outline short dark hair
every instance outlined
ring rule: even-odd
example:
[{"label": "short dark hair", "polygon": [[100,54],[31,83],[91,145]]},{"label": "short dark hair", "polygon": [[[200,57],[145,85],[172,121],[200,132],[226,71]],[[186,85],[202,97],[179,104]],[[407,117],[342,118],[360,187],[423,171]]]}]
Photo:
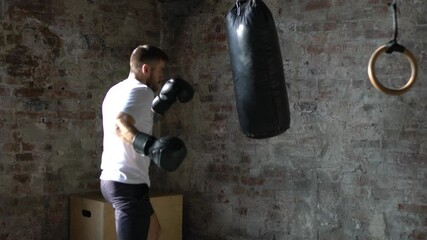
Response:
[{"label": "short dark hair", "polygon": [[154,64],[158,61],[162,60],[164,61],[168,61],[169,59],[167,55],[164,51],[157,47],[149,45],[139,45],[132,53],[130,59],[130,71],[132,72],[136,72],[141,68],[142,64]]}]

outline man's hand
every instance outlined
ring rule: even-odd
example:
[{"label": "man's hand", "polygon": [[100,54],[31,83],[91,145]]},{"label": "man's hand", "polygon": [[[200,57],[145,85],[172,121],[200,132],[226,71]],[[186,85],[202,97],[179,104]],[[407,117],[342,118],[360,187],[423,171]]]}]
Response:
[{"label": "man's hand", "polygon": [[136,135],[138,131],[135,127],[134,125],[135,121],[133,117],[131,115],[121,112],[117,117],[116,121],[115,130],[116,135],[123,141],[128,144],[132,144],[133,140]]},{"label": "man's hand", "polygon": [[187,150],[184,142],[180,139],[176,137],[169,137],[169,136],[158,139],[152,136],[138,131],[133,124],[135,123],[134,119],[131,115],[121,112],[116,119],[115,134],[124,142],[132,145],[135,151],[140,154],[147,156],[157,165],[161,168],[167,171],[175,171],[184,159],[187,153]]}]

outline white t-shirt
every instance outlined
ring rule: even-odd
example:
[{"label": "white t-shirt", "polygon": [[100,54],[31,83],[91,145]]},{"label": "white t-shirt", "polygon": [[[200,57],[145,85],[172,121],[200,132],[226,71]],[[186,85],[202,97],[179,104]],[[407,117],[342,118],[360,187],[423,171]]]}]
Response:
[{"label": "white t-shirt", "polygon": [[102,171],[100,179],[132,184],[139,184],[144,183],[150,186],[149,171],[150,161],[149,157],[137,153],[131,144],[124,143],[115,133],[115,124],[117,116],[121,111],[130,115],[135,119],[135,127],[140,131],[150,135],[152,134],[153,120],[153,113],[151,110],[151,105],[154,98],[154,92],[146,85],[133,78],[130,77],[114,86],[107,92],[102,105],[103,125],[104,134],[102,160],[101,167]]}]

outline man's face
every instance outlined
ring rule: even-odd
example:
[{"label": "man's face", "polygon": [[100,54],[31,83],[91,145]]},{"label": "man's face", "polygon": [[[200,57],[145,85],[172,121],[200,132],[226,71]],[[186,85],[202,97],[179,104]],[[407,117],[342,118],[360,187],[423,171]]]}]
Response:
[{"label": "man's face", "polygon": [[165,61],[161,60],[149,68],[151,69],[149,76],[147,80],[147,85],[155,92],[157,92],[160,87],[162,86],[164,79],[163,80],[164,77]]}]

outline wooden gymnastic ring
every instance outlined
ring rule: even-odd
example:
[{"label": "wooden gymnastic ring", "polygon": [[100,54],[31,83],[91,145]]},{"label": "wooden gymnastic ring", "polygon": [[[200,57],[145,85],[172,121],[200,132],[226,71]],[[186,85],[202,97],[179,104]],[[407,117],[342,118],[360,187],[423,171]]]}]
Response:
[{"label": "wooden gymnastic ring", "polygon": [[411,68],[411,75],[407,83],[403,86],[399,88],[395,89],[391,89],[386,87],[379,82],[375,74],[375,65],[376,61],[380,54],[386,52],[389,46],[388,44],[381,46],[371,55],[369,62],[368,69],[368,73],[370,81],[375,88],[379,91],[389,95],[400,95],[408,91],[412,87],[416,80],[417,76],[417,64],[414,56],[409,50],[405,49],[403,52],[404,56],[409,60]]}]

